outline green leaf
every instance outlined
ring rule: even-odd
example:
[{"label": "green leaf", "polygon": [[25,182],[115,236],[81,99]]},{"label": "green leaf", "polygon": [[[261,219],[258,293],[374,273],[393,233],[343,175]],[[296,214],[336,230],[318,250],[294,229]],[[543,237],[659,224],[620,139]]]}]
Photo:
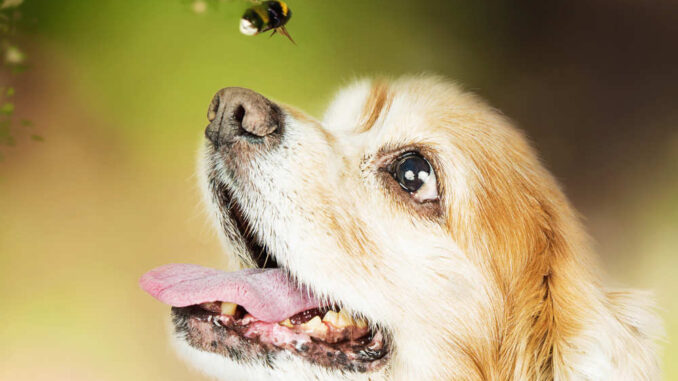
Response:
[{"label": "green leaf", "polygon": [[32,140],[42,142],[44,141],[44,138],[42,136],[33,134],[33,135],[30,136]]},{"label": "green leaf", "polygon": [[22,119],[20,122],[21,126],[26,127],[31,127],[33,126],[33,122],[30,122],[32,121],[26,119]]},{"label": "green leaf", "polygon": [[13,87],[9,87],[6,92],[6,94],[8,97],[12,97],[15,93],[15,89]]}]

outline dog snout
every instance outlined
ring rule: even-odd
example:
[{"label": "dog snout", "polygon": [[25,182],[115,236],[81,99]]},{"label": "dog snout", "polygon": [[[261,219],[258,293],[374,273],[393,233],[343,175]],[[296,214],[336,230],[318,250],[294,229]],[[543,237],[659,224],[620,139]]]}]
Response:
[{"label": "dog snout", "polygon": [[245,137],[248,142],[257,142],[262,141],[281,129],[281,112],[278,106],[260,94],[248,89],[235,87],[221,89],[214,97],[208,110],[208,119],[210,123],[205,131],[206,138],[216,147],[230,144],[238,137]]}]

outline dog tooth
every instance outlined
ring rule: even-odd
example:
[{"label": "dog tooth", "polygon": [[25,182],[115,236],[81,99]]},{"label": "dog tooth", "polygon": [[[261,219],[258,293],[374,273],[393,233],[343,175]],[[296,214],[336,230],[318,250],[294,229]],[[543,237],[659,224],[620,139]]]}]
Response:
[{"label": "dog tooth", "polygon": [[338,316],[337,312],[330,310],[325,314],[325,315],[322,320],[322,321],[330,323],[334,325],[335,326],[337,326],[338,322],[337,323],[338,317]]},{"label": "dog tooth", "polygon": [[304,331],[318,335],[322,335],[326,333],[328,329],[327,325],[325,325],[318,315],[313,318],[305,323],[300,325]]},{"label": "dog tooth", "polygon": [[310,328],[314,328],[317,327],[323,323],[319,317],[320,316],[315,316],[310,320],[302,325]]},{"label": "dog tooth", "polygon": [[339,313],[337,315],[336,324],[337,328],[343,328],[345,327],[354,325],[354,322],[350,315],[343,309],[341,309]]},{"label": "dog tooth", "polygon": [[294,327],[293,326],[292,323],[291,323],[289,318],[281,322],[279,322],[279,325],[284,326],[290,328]]},{"label": "dog tooth", "polygon": [[222,302],[221,305],[221,314],[226,315],[231,315],[231,316],[235,314],[237,306],[237,304],[228,302]]}]

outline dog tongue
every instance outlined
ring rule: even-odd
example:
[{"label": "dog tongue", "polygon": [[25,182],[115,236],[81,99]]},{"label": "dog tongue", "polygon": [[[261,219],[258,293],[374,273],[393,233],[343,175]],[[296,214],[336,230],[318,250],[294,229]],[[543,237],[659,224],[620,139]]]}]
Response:
[{"label": "dog tongue", "polygon": [[227,272],[190,264],[169,264],[152,270],[142,276],[140,286],[152,296],[162,302],[175,307],[182,307],[209,302],[221,301],[239,304],[255,317],[266,322],[279,322],[302,311],[319,307],[320,303],[307,290],[298,288],[280,269],[249,269],[233,272]]}]

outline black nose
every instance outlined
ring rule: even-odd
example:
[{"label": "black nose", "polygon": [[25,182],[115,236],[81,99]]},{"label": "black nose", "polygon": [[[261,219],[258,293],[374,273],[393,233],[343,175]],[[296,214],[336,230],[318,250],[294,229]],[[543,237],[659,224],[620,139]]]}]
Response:
[{"label": "black nose", "polygon": [[250,140],[263,140],[268,136],[280,129],[281,117],[281,112],[278,106],[260,94],[248,89],[236,87],[229,87],[221,90],[215,95],[210,105],[207,116],[210,123],[206,129],[205,134],[215,147],[232,143],[239,136],[244,136]]}]

